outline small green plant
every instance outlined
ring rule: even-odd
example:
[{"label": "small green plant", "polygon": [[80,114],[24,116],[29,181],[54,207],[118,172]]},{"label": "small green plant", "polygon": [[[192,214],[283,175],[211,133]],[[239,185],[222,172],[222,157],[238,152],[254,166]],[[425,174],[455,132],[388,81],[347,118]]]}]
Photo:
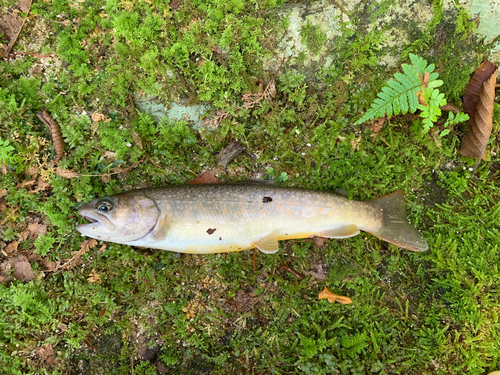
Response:
[{"label": "small green plant", "polygon": [[14,146],[13,148],[12,146],[8,140],[2,141],[4,140],[0,139],[0,163],[2,163],[13,168],[19,166],[23,159],[13,152],[15,152]]},{"label": "small green plant", "polygon": [[[409,112],[414,113],[418,110],[422,110],[420,114],[424,127],[424,132],[427,132],[434,124],[441,112],[440,106],[444,106],[447,103],[443,93],[440,93],[438,88],[443,84],[443,81],[437,79],[439,75],[437,72],[433,72],[435,68],[434,64],[427,65],[427,61],[417,55],[409,54],[412,65],[406,64],[402,65],[403,73],[394,73],[395,80],[388,81],[386,86],[377,94],[378,98],[374,100],[370,108],[355,124],[360,124],[371,119],[376,118],[401,114],[405,114]],[[448,123],[453,120],[453,123],[463,121],[467,115],[460,113],[455,118],[449,118]],[[442,135],[448,134],[444,131]]]}]

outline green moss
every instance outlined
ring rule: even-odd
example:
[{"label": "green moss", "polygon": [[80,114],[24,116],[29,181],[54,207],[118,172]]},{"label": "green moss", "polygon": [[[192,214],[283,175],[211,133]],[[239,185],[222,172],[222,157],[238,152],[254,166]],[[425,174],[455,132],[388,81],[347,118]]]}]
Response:
[{"label": "green moss", "polygon": [[[0,284],[0,373],[65,373],[78,368],[90,373],[157,373],[162,365],[173,373],[380,373],[460,373],[481,374],[498,369],[498,271],[500,239],[494,230],[500,213],[497,162],[481,163],[475,178],[457,156],[462,128],[440,137],[447,121],[443,116],[426,135],[421,119],[395,115],[375,136],[369,128],[353,124],[394,71],[379,64],[390,48],[385,47],[387,24],[373,25],[395,2],[361,5],[340,28],[340,36],[326,43],[323,32],[308,23],[302,31],[303,42],[314,55],[327,44],[332,63],[317,70],[318,86],[312,85],[295,64],[308,57],[304,53],[283,66],[276,78],[277,97],[240,112],[241,94],[258,91],[258,78],[268,82],[274,73],[263,73],[262,60],[269,56],[287,23],[270,14],[279,1],[182,1],[177,9],[161,1],[86,1],[75,6],[60,0],[33,4],[32,12],[48,18],[75,20],[74,24],[47,23],[53,33],[43,47],[56,52],[65,64],[36,78],[30,77],[38,60],[28,56],[14,61],[0,61],[1,157],[10,166],[7,174],[0,173],[0,187],[9,193],[0,200],[1,241],[19,241],[22,252],[34,251],[49,261],[64,262],[80,249],[83,238],[74,231],[75,224],[85,221],[75,213],[83,201],[149,184],[184,183],[208,168],[225,180],[272,179],[278,184],[326,190],[345,189],[353,199],[366,200],[404,189],[410,218],[425,234],[431,251],[414,255],[365,233],[350,239],[332,240],[319,250],[307,240],[284,241],[278,254],[265,256],[257,252],[253,271],[253,252],[199,256],[136,248],[110,243],[101,251],[101,244],[89,250],[74,268],[49,273],[43,263],[31,262],[40,279]],[[459,7],[456,13],[443,13],[440,2],[434,2],[434,17],[424,33],[413,29],[402,55],[417,52],[437,68],[446,97],[456,104],[471,73],[484,55],[484,49],[465,20],[470,17]],[[167,102],[181,97],[191,104],[207,100],[214,110],[224,109],[233,114],[214,130],[193,130],[184,121],[156,123],[151,116],[137,112],[129,95],[141,91]],[[56,175],[50,134],[34,115],[44,106],[60,124],[67,152],[57,166],[84,175],[69,179]],[[216,167],[217,153],[236,139],[259,159],[243,153],[223,170]],[[324,287],[353,299],[352,305],[331,304],[317,296]],[[51,187],[34,193],[36,185],[20,187],[34,166]],[[53,345],[57,363],[52,367],[33,354],[43,345]],[[48,226],[48,232],[37,239],[23,237],[29,223],[40,221]],[[278,268],[282,261],[306,277],[302,281]],[[152,360],[139,356],[142,342],[154,353]],[[104,113],[112,121],[92,121],[92,112]],[[127,169],[104,182],[100,174]],[[496,104],[494,118],[496,127],[500,115]]]}]

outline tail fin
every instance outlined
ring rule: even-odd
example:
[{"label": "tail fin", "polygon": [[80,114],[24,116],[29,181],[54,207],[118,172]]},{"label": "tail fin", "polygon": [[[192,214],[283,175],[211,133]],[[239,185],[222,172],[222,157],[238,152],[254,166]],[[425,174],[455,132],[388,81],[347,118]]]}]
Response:
[{"label": "tail fin", "polygon": [[421,232],[414,227],[408,222],[406,217],[405,200],[402,189],[385,196],[367,202],[377,209],[381,210],[383,214],[383,223],[381,228],[377,232],[370,232],[379,238],[406,249],[413,251],[424,251],[428,249],[428,245]]}]

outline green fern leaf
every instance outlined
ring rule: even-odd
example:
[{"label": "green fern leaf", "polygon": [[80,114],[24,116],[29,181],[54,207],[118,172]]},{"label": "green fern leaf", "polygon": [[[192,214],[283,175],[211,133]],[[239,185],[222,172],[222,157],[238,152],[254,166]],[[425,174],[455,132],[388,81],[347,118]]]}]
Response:
[{"label": "green fern leaf", "polygon": [[[389,116],[409,113],[407,112],[415,113],[418,109],[422,110],[421,117],[423,118],[424,130],[427,131],[442,113],[438,106],[446,104],[444,97],[436,88],[442,85],[443,81],[437,79],[440,74],[433,72],[436,66],[433,64],[427,65],[427,61],[417,55],[409,54],[412,65],[406,64],[402,65],[403,73],[394,73],[394,80],[387,81],[387,86],[383,87],[381,92],[377,94],[376,98],[369,109],[355,124],[357,125],[374,118],[379,118],[385,115]],[[419,96],[423,96],[427,105],[419,104],[417,94],[420,90]],[[428,77],[424,88],[423,81],[427,73]]]},{"label": "green fern leaf", "polygon": [[419,79],[417,71],[413,65],[403,64],[402,67],[404,74],[400,73],[394,73],[395,80],[388,81],[387,84],[377,96],[370,108],[355,124],[360,124],[371,119],[383,117],[385,115],[389,116],[401,114],[406,114],[409,110],[413,113],[417,110],[418,102],[416,95],[417,91],[421,88],[421,80]]}]

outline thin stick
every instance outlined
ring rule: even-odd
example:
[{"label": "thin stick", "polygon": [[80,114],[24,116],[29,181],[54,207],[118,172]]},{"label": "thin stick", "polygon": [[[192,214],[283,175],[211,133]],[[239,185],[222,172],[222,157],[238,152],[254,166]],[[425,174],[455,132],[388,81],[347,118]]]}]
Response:
[{"label": "thin stick", "polygon": [[49,57],[53,56],[53,54],[43,55],[41,55],[29,52],[20,52],[16,53],[10,54],[6,57],[9,58],[13,58],[19,55],[27,55],[25,54],[38,58],[42,58]]},{"label": "thin stick", "polygon": [[11,216],[18,210],[18,207],[16,207],[11,213],[7,215],[7,216],[0,224],[0,226],[6,223]]}]

